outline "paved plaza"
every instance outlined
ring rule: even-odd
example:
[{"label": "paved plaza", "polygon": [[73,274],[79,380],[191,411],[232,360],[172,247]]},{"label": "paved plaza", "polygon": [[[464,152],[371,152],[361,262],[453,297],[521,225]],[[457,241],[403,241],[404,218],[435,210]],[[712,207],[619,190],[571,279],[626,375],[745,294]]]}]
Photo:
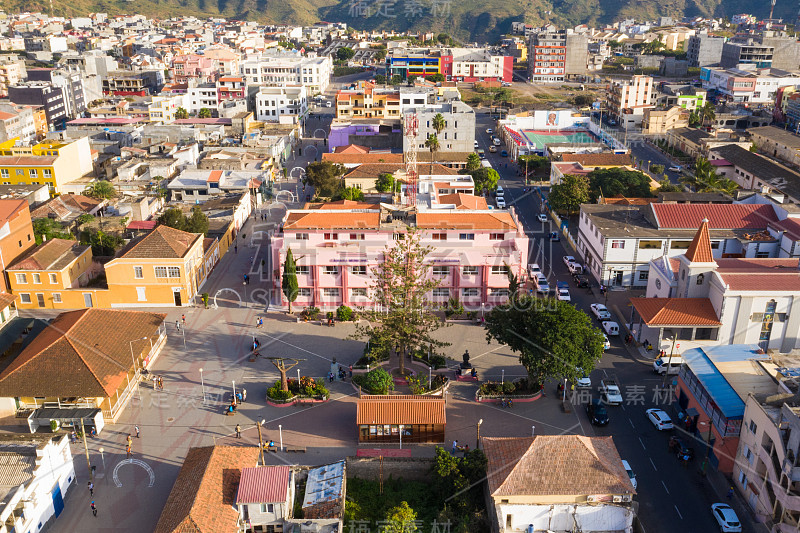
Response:
[{"label": "paved plaza", "polygon": [[[223,257],[202,290],[217,298],[217,308],[159,308],[159,312],[168,312],[168,343],[150,370],[164,379],[164,391],[155,391],[147,381],[117,423],[105,427],[100,436],[89,440],[89,460],[96,466],[95,501],[99,511],[96,519],[91,515],[87,490],[88,470],[83,444],[72,444],[78,483],[67,493],[65,509],[54,528],[60,531],[152,531],[189,447],[194,446],[252,444],[259,442],[255,421],[264,420],[262,431],[264,440],[283,441],[284,446],[305,446],[306,453],[269,453],[267,459],[272,464],[319,464],[355,454],[358,446],[355,420],[357,391],[348,381],[329,384],[331,401],[309,407],[272,407],[266,404],[266,391],[280,376],[270,360],[262,357],[251,363],[248,354],[254,335],[261,343],[261,355],[302,359],[299,366],[289,372],[290,378],[300,374],[325,379],[333,361],[347,366],[357,360],[363,352],[364,342],[347,338],[354,332],[354,324],[340,324],[330,327],[312,323],[300,323],[280,310],[265,311],[264,303],[239,304],[246,287],[249,299],[262,293],[267,285],[252,274],[267,250],[259,238]],[[533,431],[551,434],[584,432],[576,413],[563,413],[553,395],[530,403],[515,403],[512,410],[475,402],[475,382],[454,382],[447,393],[447,448],[453,440],[475,446],[478,419],[482,419],[481,436],[527,436]],[[486,341],[482,326],[460,323],[439,329],[437,337],[452,344],[444,349],[454,367],[467,349],[482,379],[515,379],[525,375],[524,369],[508,348]],[[234,387],[247,389],[247,399],[233,417],[223,414]],[[125,439],[137,424],[142,437],[133,441],[133,462],[125,461]],[[268,222],[250,220],[242,231],[248,243],[252,232],[268,229]],[[410,445],[412,455],[433,456],[433,446]],[[186,313],[186,332],[178,332],[174,323]],[[251,272],[251,285],[242,287],[243,273]],[[235,424],[242,427],[242,439],[235,439]],[[263,328],[255,328],[257,316],[265,318]]]}]

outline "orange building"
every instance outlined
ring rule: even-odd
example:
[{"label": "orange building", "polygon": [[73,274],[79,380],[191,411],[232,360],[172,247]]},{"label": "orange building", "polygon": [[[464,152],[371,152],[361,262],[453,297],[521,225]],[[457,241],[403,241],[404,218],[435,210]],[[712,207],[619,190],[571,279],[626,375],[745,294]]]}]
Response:
[{"label": "orange building", "polygon": [[0,204],[0,269],[4,273],[0,278],[0,287],[3,292],[8,292],[11,288],[4,270],[19,257],[35,246],[35,241],[29,207],[27,201],[20,199],[1,199]]}]

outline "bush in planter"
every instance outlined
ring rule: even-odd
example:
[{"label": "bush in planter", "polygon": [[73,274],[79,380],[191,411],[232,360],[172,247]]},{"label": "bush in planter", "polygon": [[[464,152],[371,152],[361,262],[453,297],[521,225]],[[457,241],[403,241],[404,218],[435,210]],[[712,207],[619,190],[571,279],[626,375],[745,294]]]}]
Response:
[{"label": "bush in planter", "polygon": [[503,393],[508,394],[513,394],[517,389],[516,383],[507,381],[503,383],[502,387]]},{"label": "bush in planter", "polygon": [[317,307],[306,307],[301,313],[301,315],[304,319],[313,321],[318,319],[321,310]]},{"label": "bush in planter", "polygon": [[385,369],[378,367],[361,376],[354,376],[353,381],[371,394],[376,394],[383,395],[394,389],[394,383],[391,375]]},{"label": "bush in planter", "polygon": [[209,293],[203,293],[201,297],[204,304],[205,309],[208,309],[209,295]]},{"label": "bush in planter", "polygon": [[464,308],[462,303],[456,298],[450,298],[446,304],[445,313],[446,318],[456,317],[462,315],[464,312]]},{"label": "bush in planter", "polygon": [[336,317],[338,321],[343,322],[351,321],[353,318],[353,311],[349,306],[342,305],[337,308],[336,313]]},{"label": "bush in planter", "polygon": [[466,314],[467,318],[470,320],[475,320],[477,317],[477,311],[468,311]]},{"label": "bush in planter", "polygon": [[290,391],[284,391],[282,390],[280,382],[276,382],[274,385],[267,390],[267,394],[268,398],[278,401],[285,401],[293,397],[295,395]]},{"label": "bush in planter", "polygon": [[50,420],[50,427],[52,432],[54,432],[58,431],[60,423],[56,420]]}]

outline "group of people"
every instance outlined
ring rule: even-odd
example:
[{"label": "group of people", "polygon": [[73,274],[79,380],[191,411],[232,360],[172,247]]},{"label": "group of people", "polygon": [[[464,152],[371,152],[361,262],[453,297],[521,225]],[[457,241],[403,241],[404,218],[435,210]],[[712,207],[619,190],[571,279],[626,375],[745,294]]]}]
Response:
[{"label": "group of people", "polygon": [[163,377],[161,376],[156,375],[151,378],[153,379],[152,380],[154,385],[154,390],[164,390],[163,387]]}]

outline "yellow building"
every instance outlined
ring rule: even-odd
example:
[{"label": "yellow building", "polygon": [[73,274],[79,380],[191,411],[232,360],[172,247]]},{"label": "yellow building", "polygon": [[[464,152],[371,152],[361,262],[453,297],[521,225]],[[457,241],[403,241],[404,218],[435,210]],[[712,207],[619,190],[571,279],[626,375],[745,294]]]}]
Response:
[{"label": "yellow building", "polygon": [[34,145],[22,146],[15,146],[16,138],[0,143],[0,184],[5,185],[34,184],[48,184],[51,194],[60,193],[64,184],[82,177],[94,170],[88,136],[69,142],[46,140]]},{"label": "yellow building", "polygon": [[132,242],[113,259],[105,264],[105,269],[108,288],[113,296],[111,307],[132,307],[177,306],[190,305],[210,270],[205,267],[204,238],[202,234],[189,233],[159,224],[152,232],[141,238]]},{"label": "yellow building", "polygon": [[398,91],[391,90],[387,91],[376,89],[369,85],[362,90],[352,91],[339,91],[336,97],[336,118],[401,118],[400,96]]},{"label": "yellow building", "polygon": [[97,306],[96,300],[106,298],[98,298],[92,289],[83,290],[89,282],[92,263],[91,246],[81,245],[77,241],[61,239],[52,239],[32,249],[15,261],[6,269],[11,290],[18,298],[17,307],[21,309],[46,308],[51,309],[70,309]]},{"label": "yellow building", "polygon": [[150,120],[156,122],[162,122],[169,123],[175,121],[175,114],[180,107],[180,102],[181,98],[177,96],[154,96],[151,103],[148,107],[148,112]]}]

